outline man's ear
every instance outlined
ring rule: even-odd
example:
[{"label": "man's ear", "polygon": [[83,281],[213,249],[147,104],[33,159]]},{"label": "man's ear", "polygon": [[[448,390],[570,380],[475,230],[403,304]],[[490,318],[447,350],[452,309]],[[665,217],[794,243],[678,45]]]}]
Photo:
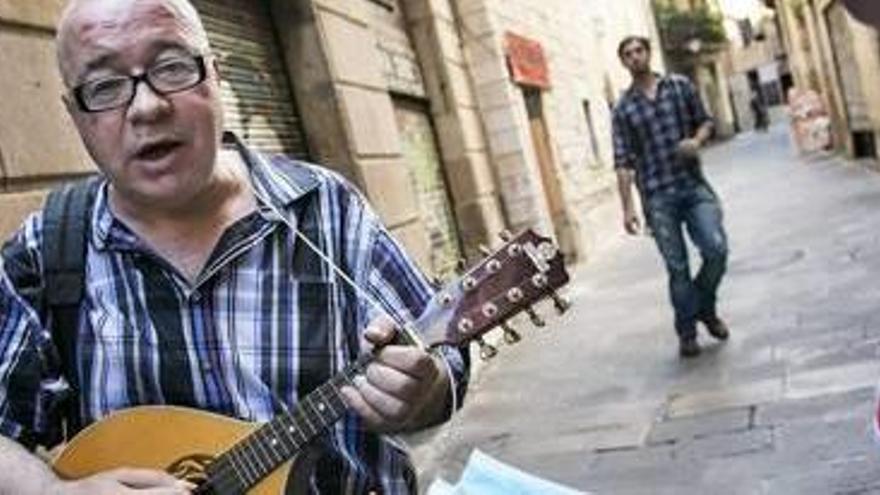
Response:
[{"label": "man's ear", "polygon": [[67,111],[71,118],[75,118],[75,113],[78,109],[77,105],[71,98],[67,93],[62,93],[60,97]]},{"label": "man's ear", "polygon": [[213,69],[217,77],[218,81],[222,79],[222,73],[220,68],[219,61],[218,57],[214,56],[216,57],[212,57],[212,61],[211,65],[213,66]]}]

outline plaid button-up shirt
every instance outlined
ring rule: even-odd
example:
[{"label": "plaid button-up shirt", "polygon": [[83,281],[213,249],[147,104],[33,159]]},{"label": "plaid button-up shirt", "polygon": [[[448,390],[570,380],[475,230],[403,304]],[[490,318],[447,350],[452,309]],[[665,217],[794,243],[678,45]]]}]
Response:
[{"label": "plaid button-up shirt", "polygon": [[635,170],[640,190],[646,198],[659,191],[674,192],[693,184],[698,180],[693,167],[683,166],[677,154],[677,147],[681,140],[694,136],[699,127],[710,119],[693,85],[686,77],[678,75],[659,76],[656,98],[652,102],[643,92],[634,87],[629,88],[613,109],[613,136],[615,168],[629,168]]},{"label": "plaid button-up shirt", "polygon": [[[114,411],[143,404],[171,404],[206,410],[249,421],[264,422],[295,406],[299,400],[355,359],[361,350],[362,330],[377,314],[261,203],[259,209],[227,229],[196,282],[191,284],[114,217],[108,205],[105,185],[100,189],[93,210],[86,262],[86,284],[75,345],[79,412],[86,425]],[[353,188],[331,172],[280,157],[269,158],[243,150],[256,190],[296,224],[300,230],[390,313],[411,319],[422,313],[433,289]],[[5,248],[4,269],[0,283],[0,433],[28,444],[51,444],[60,440],[61,401],[70,389],[57,360],[58,353],[38,303],[21,296],[40,285],[41,214],[33,214]],[[330,494],[365,493],[373,488],[387,494],[412,493],[414,472],[407,455],[388,438],[368,433],[359,417],[348,412],[327,435],[329,449],[317,463],[312,491]],[[460,398],[467,380],[466,360],[456,349],[445,349]]]}]

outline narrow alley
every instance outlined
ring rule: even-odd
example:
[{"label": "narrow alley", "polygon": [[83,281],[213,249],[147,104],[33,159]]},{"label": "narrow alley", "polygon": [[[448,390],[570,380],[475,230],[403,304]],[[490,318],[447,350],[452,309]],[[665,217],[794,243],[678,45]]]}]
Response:
[{"label": "narrow alley", "polygon": [[792,150],[786,126],[776,126],[768,133],[747,133],[706,152],[707,173],[723,199],[731,251],[728,276],[721,291],[721,311],[732,326],[732,339],[720,345],[701,332],[704,354],[695,360],[679,360],[664,272],[650,237],[627,238],[622,233],[616,199],[608,198],[605,242],[587,265],[577,271],[569,291],[575,307],[563,317],[552,317],[547,329],[528,329],[526,338],[514,347],[506,347],[481,372],[460,415],[429,444],[417,450],[426,480],[438,475],[453,481],[474,447],[526,471],[594,493],[622,495],[649,494],[849,494],[880,493],[879,444],[873,442],[870,419],[875,386],[880,377],[876,346],[880,337],[879,290],[874,278],[880,270],[880,174],[837,158],[800,158]]}]

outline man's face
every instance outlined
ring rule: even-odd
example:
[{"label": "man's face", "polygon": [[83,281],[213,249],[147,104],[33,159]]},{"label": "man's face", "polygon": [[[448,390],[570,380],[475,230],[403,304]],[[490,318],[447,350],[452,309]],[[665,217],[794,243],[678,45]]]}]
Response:
[{"label": "man's face", "polygon": [[623,64],[633,75],[643,74],[650,71],[650,53],[643,43],[638,40],[633,40],[626,44],[621,50],[620,57]]},{"label": "man's face", "polygon": [[[222,111],[216,70],[208,57],[207,80],[189,89],[161,96],[143,82],[137,83],[134,97],[130,104],[115,109],[92,113],[84,111],[70,95],[65,96],[65,102],[86,147],[96,163],[110,180],[119,196],[139,203],[156,204],[168,207],[184,205],[204,189],[212,173],[222,130]],[[207,53],[207,44],[203,32],[181,8],[180,0],[79,0],[63,21],[59,33],[59,60],[66,85],[70,88],[111,77],[139,75],[164,62]]]}]

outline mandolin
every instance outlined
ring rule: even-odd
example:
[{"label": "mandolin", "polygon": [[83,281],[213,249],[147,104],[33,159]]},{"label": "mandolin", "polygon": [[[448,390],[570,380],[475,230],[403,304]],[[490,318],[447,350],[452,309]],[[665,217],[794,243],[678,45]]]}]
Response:
[{"label": "mandolin", "polygon": [[[307,482],[307,476],[295,476],[298,463],[306,459],[321,434],[343,416],[346,408],[339,389],[364,372],[373,355],[365,353],[354,362],[299,401],[296,408],[260,425],[198,410],[171,406],[139,406],[114,413],[85,429],[75,436],[53,462],[53,469],[63,479],[78,479],[118,467],[137,467],[163,470],[197,485],[196,494],[232,495],[236,494],[263,495],[299,492],[297,483]],[[503,235],[505,243],[463,274],[436,292],[420,318],[411,324],[432,350],[444,345],[461,346],[475,340],[480,344],[482,358],[489,358],[497,351],[483,340],[483,335],[495,327],[502,326],[506,342],[516,342],[521,336],[506,323],[511,318],[525,310],[539,326],[544,323],[531,307],[539,301],[551,296],[559,312],[565,311],[569,304],[554,291],[569,281],[562,255],[552,241],[528,229],[517,236]]]}]

